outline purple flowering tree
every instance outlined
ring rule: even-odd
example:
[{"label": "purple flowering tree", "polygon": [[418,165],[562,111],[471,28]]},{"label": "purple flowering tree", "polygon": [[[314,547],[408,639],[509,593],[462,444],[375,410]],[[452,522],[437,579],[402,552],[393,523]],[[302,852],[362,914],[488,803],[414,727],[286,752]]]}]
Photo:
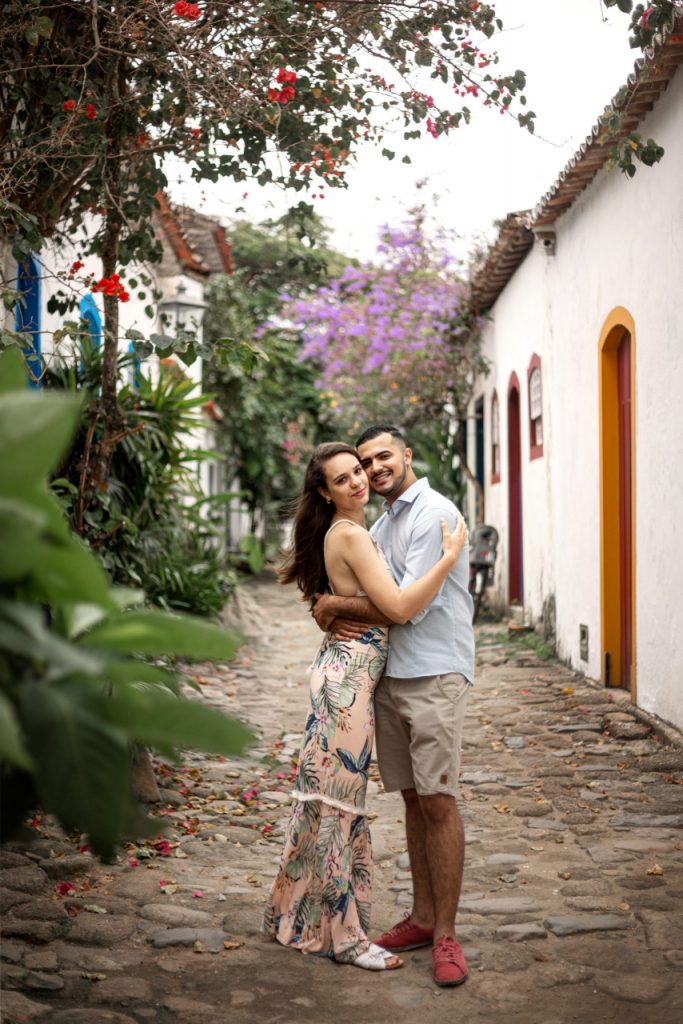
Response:
[{"label": "purple flowering tree", "polygon": [[475,377],[488,369],[481,351],[480,323],[468,309],[466,284],[461,277],[459,265],[448,250],[448,236],[429,239],[424,226],[424,211],[413,211],[407,224],[383,228],[376,263],[347,267],[339,277],[309,296],[290,302],[284,314],[301,331],[303,339],[302,358],[316,361],[320,368],[318,386],[338,420],[339,433],[353,438],[366,423],[377,421],[394,422],[406,429],[434,484],[457,496],[462,490],[465,476],[478,486],[466,463],[465,422]]}]

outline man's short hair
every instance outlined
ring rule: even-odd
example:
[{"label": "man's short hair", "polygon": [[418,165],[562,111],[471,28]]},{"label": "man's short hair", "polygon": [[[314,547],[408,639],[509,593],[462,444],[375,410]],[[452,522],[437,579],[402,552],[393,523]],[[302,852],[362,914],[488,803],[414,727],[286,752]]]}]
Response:
[{"label": "man's short hair", "polygon": [[407,443],[401,431],[396,425],[390,424],[383,424],[373,424],[366,429],[358,438],[356,442],[356,448],[365,443],[383,434],[389,434],[398,441],[402,448],[405,448]]}]

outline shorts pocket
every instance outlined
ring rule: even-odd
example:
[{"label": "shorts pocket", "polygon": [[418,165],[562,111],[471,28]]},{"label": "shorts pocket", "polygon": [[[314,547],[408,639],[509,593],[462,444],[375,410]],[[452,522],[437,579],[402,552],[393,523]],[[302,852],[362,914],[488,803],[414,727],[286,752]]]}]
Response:
[{"label": "shorts pocket", "polygon": [[470,685],[464,676],[459,673],[448,673],[436,677],[436,681],[438,688],[442,695],[452,703],[457,704],[462,697],[468,690]]}]

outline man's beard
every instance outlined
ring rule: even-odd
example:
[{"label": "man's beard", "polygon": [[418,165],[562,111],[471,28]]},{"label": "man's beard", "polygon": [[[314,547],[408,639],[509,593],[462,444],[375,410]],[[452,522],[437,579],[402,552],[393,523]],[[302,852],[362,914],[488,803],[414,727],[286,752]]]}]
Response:
[{"label": "man's beard", "polygon": [[405,482],[407,475],[407,467],[408,469],[404,458],[402,465],[402,471],[399,476],[395,476],[391,488],[385,491],[375,491],[379,496],[385,499],[394,497],[402,488]]}]

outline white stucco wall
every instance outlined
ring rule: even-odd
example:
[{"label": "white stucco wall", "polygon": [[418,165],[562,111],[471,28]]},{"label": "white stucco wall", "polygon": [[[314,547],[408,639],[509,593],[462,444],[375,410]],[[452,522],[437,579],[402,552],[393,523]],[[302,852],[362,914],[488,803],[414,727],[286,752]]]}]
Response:
[{"label": "white stucco wall", "polygon": [[[501,597],[507,595],[507,389],[511,371],[516,371],[521,383],[525,611],[532,622],[538,621],[546,598],[555,595],[558,652],[597,679],[601,673],[599,410],[598,379],[598,341],[606,318],[615,307],[624,306],[635,320],[635,477],[635,520],[636,608],[635,623],[637,704],[683,728],[683,548],[678,541],[678,524],[683,511],[683,304],[680,297],[683,274],[683,194],[680,185],[683,162],[683,73],[679,73],[639,130],[645,138],[652,136],[667,150],[663,161],[654,168],[640,168],[632,181],[616,170],[601,172],[556,224],[556,255],[548,256],[536,245],[497,300],[485,332],[485,350],[494,366],[477,394],[485,393],[486,519],[501,531],[497,584]],[[527,366],[534,351],[541,357],[543,374],[544,456],[529,462]],[[502,474],[500,484],[490,483],[490,395],[496,386],[500,402]],[[587,663],[579,659],[579,624],[589,626],[590,651]]]}]

